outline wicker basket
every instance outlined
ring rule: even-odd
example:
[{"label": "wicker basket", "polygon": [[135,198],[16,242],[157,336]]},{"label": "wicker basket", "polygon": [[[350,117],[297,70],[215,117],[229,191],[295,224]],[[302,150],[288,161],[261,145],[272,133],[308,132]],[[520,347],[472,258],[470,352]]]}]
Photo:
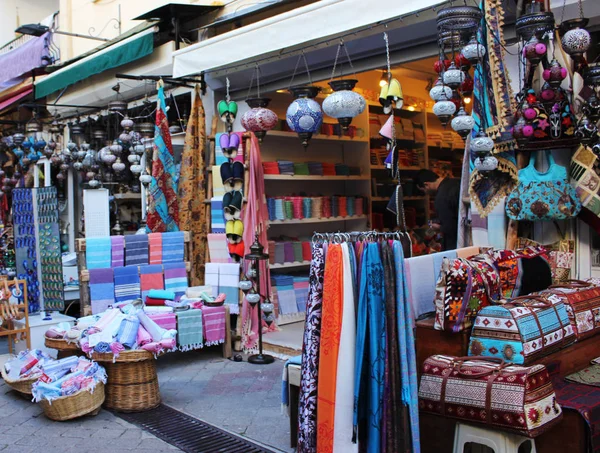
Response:
[{"label": "wicker basket", "polygon": [[32,395],[32,386],[39,378],[39,376],[31,378],[23,379],[12,380],[8,378],[3,368],[0,370],[3,378],[7,385],[11,387],[14,390],[23,394],[28,395]]},{"label": "wicker basket", "polygon": [[156,378],[149,382],[138,384],[118,385],[110,384],[106,386],[106,394],[105,407],[120,412],[139,412],[149,410],[155,408],[160,404],[161,400],[159,389],[158,379]]},{"label": "wicker basket", "polygon": [[64,350],[77,351],[80,349],[76,343],[70,343],[63,339],[56,339],[45,337],[45,345],[47,348],[56,349],[60,351]]},{"label": "wicker basket", "polygon": [[115,359],[113,353],[103,353],[93,352],[90,356],[90,358],[97,362],[137,362],[149,360],[153,360],[154,356],[151,352],[144,350],[130,350],[128,351],[122,351]]},{"label": "wicker basket", "polygon": [[146,360],[139,362],[123,362],[117,363],[107,362],[103,364],[109,378],[109,385],[125,385],[147,383],[152,381],[157,378],[156,364],[154,360]]},{"label": "wicker basket", "polygon": [[85,389],[79,391],[71,395],[60,397],[50,402],[46,400],[42,400],[40,404],[45,414],[50,420],[61,421],[69,420],[90,414],[96,414],[105,400],[105,385],[100,381],[91,392]]}]

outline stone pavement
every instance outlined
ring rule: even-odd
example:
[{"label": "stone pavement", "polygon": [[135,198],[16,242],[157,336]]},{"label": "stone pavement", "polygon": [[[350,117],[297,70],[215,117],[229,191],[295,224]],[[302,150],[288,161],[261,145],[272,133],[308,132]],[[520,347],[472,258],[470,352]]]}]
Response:
[{"label": "stone pavement", "polygon": [[[289,447],[289,420],[281,411],[281,375],[284,361],[276,360],[274,364],[261,366],[224,360],[221,356],[221,347],[198,351],[168,354],[158,360],[159,381],[163,403],[204,421],[287,453],[293,452]],[[51,453],[86,452],[103,453],[138,452],[173,452],[179,450],[137,427],[104,410],[94,417],[87,417],[65,422],[54,422],[47,419],[37,404],[32,403],[16,394],[0,378],[0,453],[25,453],[39,451]]]}]

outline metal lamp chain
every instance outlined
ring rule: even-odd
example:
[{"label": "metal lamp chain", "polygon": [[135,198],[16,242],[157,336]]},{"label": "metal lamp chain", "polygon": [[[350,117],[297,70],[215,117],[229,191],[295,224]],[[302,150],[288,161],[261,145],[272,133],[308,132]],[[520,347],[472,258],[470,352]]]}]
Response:
[{"label": "metal lamp chain", "polygon": [[230,95],[230,81],[228,77],[226,77],[226,101],[228,104],[231,100]]},{"label": "metal lamp chain", "polygon": [[[341,49],[343,48],[347,58],[349,66],[350,66],[352,74],[356,74],[348,51],[343,39],[341,39],[337,49],[330,81],[334,79],[338,61]],[[343,73],[342,64],[340,64],[340,77],[343,77]]]},{"label": "metal lamp chain", "polygon": [[298,59],[296,63],[290,83],[289,88],[291,88],[301,60],[303,59],[305,64],[309,85],[312,85],[312,81],[311,77],[310,72],[304,50],[302,50],[301,54]]}]

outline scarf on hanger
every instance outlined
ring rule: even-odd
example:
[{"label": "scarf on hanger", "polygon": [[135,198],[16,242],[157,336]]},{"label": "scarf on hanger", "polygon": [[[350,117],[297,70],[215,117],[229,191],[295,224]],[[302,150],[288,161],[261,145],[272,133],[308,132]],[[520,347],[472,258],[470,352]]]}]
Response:
[{"label": "scarf on hanger", "polygon": [[306,310],[306,316],[302,350],[300,393],[298,416],[298,432],[297,453],[316,453],[317,403],[317,396],[320,346],[324,265],[324,246],[320,244],[313,244],[312,259],[309,274],[309,292]]},{"label": "scarf on hanger", "polygon": [[400,361],[400,354],[398,338],[396,289],[394,255],[390,245],[387,241],[381,244],[385,284],[386,349],[386,357],[384,399],[383,408],[382,453],[391,453],[407,451],[406,445],[409,440],[406,407],[402,405],[401,388]]},{"label": "scarf on hanger", "polygon": [[158,83],[158,90],[154,141],[152,165],[152,178],[149,189],[149,197],[147,219],[147,232],[179,231],[179,212],[177,196],[177,170],[175,165],[168,120],[166,113],[166,106],[163,83],[161,79]]},{"label": "scarf on hanger", "polygon": [[343,300],[343,261],[341,244],[331,244],[329,248],[326,259],[323,286],[322,317],[321,343],[319,365],[317,428],[317,445],[319,453],[328,453],[333,452],[337,372],[342,322]]},{"label": "scarf on hanger", "polygon": [[358,310],[356,358],[355,369],[354,437],[356,438],[360,418],[366,417],[366,432],[361,433],[361,437],[365,437],[367,452],[380,452],[383,397],[384,389],[384,371],[386,348],[385,317],[384,309],[385,301],[384,273],[379,250],[379,243],[365,243],[364,248],[361,269],[360,290]]},{"label": "scarf on hanger", "polygon": [[342,276],[343,296],[342,300],[341,327],[339,353],[337,367],[334,424],[334,453],[358,453],[358,444],[352,442],[353,427],[354,381],[348,377],[353,375],[354,363],[349,358],[354,356],[356,344],[356,327],[354,282],[351,259],[354,252],[352,244],[342,243],[342,263],[343,269]]},{"label": "scarf on hanger", "polygon": [[486,45],[486,56],[476,68],[474,75],[473,108],[472,115],[475,121],[475,126],[472,132],[474,138],[481,129],[495,139],[494,155],[498,160],[498,168],[490,172],[480,173],[472,164],[469,191],[471,199],[482,216],[486,217],[500,200],[513,190],[518,181],[516,161],[514,155],[515,142],[509,130],[513,123],[512,108],[513,96],[504,61],[504,39],[503,35],[504,13],[500,0],[488,0],[482,6],[485,16],[478,34],[478,40]]},{"label": "scarf on hanger", "polygon": [[[243,216],[244,232],[243,237],[245,248],[245,254],[250,253],[250,247],[254,241],[256,232],[264,249],[264,253],[269,254],[269,244],[267,235],[268,222],[269,218],[265,195],[263,169],[258,138],[251,132],[251,142],[249,160],[249,170],[248,193],[245,197],[248,201],[244,209]],[[257,319],[258,311],[250,306],[244,297],[242,309],[242,344],[244,352],[257,352],[258,342],[258,332],[259,326],[265,327],[267,323]],[[270,271],[267,260],[260,261],[261,290],[265,295],[270,295]],[[266,327],[268,331],[273,331],[278,329],[274,322],[270,327]],[[245,272],[250,264],[245,263]]]},{"label": "scarf on hanger", "polygon": [[206,212],[204,201],[206,197],[204,152],[206,136],[205,125],[205,114],[198,83],[195,88],[194,98],[190,116],[187,126],[181,161],[180,179],[178,184],[179,206],[179,226],[182,231],[191,231],[192,239],[192,263],[191,282],[192,286],[204,285],[204,269],[207,237]]},{"label": "scarf on hanger", "polygon": [[393,247],[395,268],[396,288],[397,318],[400,356],[401,386],[402,403],[408,407],[410,418],[410,433],[412,437],[412,453],[420,453],[419,413],[418,408],[418,386],[414,332],[412,323],[408,284],[406,277],[405,266],[402,245],[399,241],[394,241]]}]

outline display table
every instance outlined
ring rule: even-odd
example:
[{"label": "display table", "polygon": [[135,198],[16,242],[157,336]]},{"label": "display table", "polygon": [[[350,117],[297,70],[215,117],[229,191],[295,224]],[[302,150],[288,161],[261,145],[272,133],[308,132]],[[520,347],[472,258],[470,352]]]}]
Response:
[{"label": "display table", "polygon": [[143,350],[123,351],[115,360],[112,353],[93,353],[90,358],[98,362],[105,367],[107,374],[107,382],[105,389],[106,398],[104,404],[106,408],[121,412],[139,412],[151,409],[159,405],[161,401],[156,366],[156,360],[151,352]]},{"label": "display table", "polygon": [[[535,439],[537,453],[553,453],[557,451],[557,445],[560,445],[560,451],[575,453],[584,453],[588,451],[588,439],[586,422],[578,412],[564,408],[563,415],[563,420],[555,427]],[[442,354],[456,356],[468,356],[468,344],[470,331],[453,334],[433,329],[434,319],[430,318],[416,323],[416,346],[417,368],[420,377],[423,362],[426,358],[435,354]],[[600,339],[596,337],[591,337],[566,348],[537,360],[535,364],[552,365],[559,365],[558,376],[563,377],[587,367],[592,359],[600,355]],[[421,448],[422,453],[452,453],[456,421],[447,417],[420,412]],[[428,435],[435,431],[435,436]]]},{"label": "display table", "polygon": [[[45,345],[45,332],[52,327],[60,323],[65,322],[69,323],[70,327],[74,325],[75,318],[58,313],[52,313],[50,320],[44,320],[45,314],[38,314],[29,316],[29,322],[31,345],[30,344],[31,349],[38,349],[44,351],[52,357],[57,359],[57,350],[48,348]],[[22,341],[16,344],[15,349],[17,354],[27,348],[26,343]],[[25,324],[25,320],[14,320],[14,324],[16,328],[24,328]]]}]

